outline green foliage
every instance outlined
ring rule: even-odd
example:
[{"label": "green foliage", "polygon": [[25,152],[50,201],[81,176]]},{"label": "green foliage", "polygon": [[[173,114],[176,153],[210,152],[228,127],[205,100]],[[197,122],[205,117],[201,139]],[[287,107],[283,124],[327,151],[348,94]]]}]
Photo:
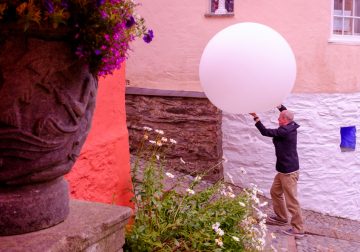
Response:
[{"label": "green foliage", "polygon": [[[176,140],[164,138],[161,130],[154,131],[146,126],[144,140],[140,145],[139,151],[132,169],[132,177],[134,189],[133,201],[135,205],[135,212],[134,222],[128,227],[126,235],[125,251],[254,251],[261,250],[265,243],[266,228],[263,218],[267,217],[255,206],[260,203],[256,195],[258,191],[254,188],[250,190],[244,190],[235,195],[231,186],[228,186],[222,181],[204,186],[199,175],[191,181],[186,182],[184,176],[176,178],[173,174],[164,171],[164,150],[171,148],[171,143],[175,144]],[[165,178],[172,182],[170,187],[164,183]],[[155,139],[150,140],[152,132]]]}]

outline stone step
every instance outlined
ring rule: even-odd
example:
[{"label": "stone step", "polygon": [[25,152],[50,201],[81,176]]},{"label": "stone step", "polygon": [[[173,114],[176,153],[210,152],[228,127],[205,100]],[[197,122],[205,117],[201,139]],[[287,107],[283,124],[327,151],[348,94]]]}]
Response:
[{"label": "stone step", "polygon": [[33,252],[44,251],[51,252],[74,251],[96,251],[117,252],[121,251],[125,241],[124,228],[132,213],[131,208],[107,204],[74,200],[70,200],[70,213],[65,221],[53,227],[34,232],[19,235],[7,236],[0,236],[0,252],[24,252],[22,251]]}]

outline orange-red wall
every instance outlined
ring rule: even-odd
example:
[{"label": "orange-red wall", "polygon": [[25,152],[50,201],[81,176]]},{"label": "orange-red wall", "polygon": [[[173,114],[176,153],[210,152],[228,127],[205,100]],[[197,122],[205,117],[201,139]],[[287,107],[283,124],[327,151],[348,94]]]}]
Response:
[{"label": "orange-red wall", "polygon": [[99,84],[96,107],[91,129],[80,156],[71,171],[66,177],[70,183],[71,198],[108,203],[131,206],[129,202],[132,195],[129,190],[131,186],[128,134],[126,123],[125,99],[125,65],[113,75],[99,80]]}]

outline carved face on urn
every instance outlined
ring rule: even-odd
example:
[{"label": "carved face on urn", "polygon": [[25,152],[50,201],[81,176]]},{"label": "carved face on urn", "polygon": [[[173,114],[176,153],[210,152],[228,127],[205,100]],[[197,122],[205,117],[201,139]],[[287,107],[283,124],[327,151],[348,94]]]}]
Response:
[{"label": "carved face on urn", "polygon": [[74,59],[66,43],[57,41],[52,42],[35,39],[20,40],[16,38],[8,39],[6,43],[0,46],[0,185],[35,183],[50,180],[65,174],[70,170],[81,149],[89,130],[95,103],[97,80],[90,74],[87,66]]}]

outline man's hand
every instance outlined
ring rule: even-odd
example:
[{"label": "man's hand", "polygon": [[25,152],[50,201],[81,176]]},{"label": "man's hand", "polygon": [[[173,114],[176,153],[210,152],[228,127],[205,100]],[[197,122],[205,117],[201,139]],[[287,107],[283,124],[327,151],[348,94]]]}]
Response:
[{"label": "man's hand", "polygon": [[252,117],[253,115],[253,118],[256,123],[260,120],[256,113],[249,113]]}]

